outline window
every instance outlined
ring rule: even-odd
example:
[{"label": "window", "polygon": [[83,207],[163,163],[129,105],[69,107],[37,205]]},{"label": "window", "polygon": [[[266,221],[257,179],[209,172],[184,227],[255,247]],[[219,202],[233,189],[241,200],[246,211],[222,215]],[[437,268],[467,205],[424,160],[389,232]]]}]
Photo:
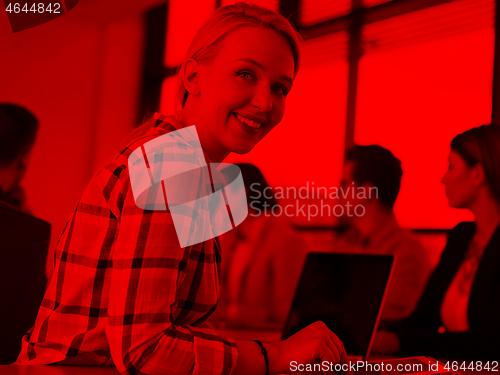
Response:
[{"label": "window", "polygon": [[[301,69],[287,100],[287,110],[281,123],[248,155],[230,155],[228,162],[251,162],[259,166],[273,186],[303,186],[314,181],[316,186],[336,186],[341,176],[345,145],[350,143],[350,134],[354,134],[354,142],[361,144],[379,144],[391,150],[403,163],[404,174],[400,195],[394,209],[402,225],[413,228],[448,228],[469,217],[448,207],[440,180],[446,169],[449,143],[455,135],[469,128],[491,122],[493,77],[495,0],[440,0],[435,2],[406,0],[361,0],[362,8],[352,12],[352,0],[292,0],[288,2],[261,0],[257,4],[285,12],[296,18],[306,39]],[[215,7],[235,2],[231,0],[199,2],[195,8],[180,0],[170,0],[165,65],[168,73],[164,75],[160,108],[162,112],[173,113],[176,80],[171,76],[181,62],[193,33]],[[348,54],[349,46],[356,49],[357,42],[362,54],[358,61]],[[355,86],[357,95],[348,98],[348,88],[352,91]]]},{"label": "window", "polygon": [[391,150],[402,162],[404,173],[401,190],[395,209],[398,218],[403,225],[414,228],[449,228],[470,217],[466,212],[460,213],[448,207],[444,189],[440,181],[447,168],[447,162],[450,141],[456,135],[472,127],[491,122],[494,40],[494,2],[488,1],[461,0],[367,25],[361,30],[365,52],[359,63],[359,73],[355,136],[355,142],[361,144],[379,144]]}]

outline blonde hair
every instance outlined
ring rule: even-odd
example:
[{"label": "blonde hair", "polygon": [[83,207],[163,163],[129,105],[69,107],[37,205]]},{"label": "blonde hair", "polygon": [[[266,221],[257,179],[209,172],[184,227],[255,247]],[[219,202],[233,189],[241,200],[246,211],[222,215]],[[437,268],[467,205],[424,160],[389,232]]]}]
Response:
[{"label": "blonde hair", "polygon": [[216,10],[213,14],[198,31],[192,41],[178,73],[177,91],[175,107],[178,110],[182,109],[187,99],[188,92],[185,87],[183,81],[183,75],[186,64],[188,60],[193,59],[200,63],[207,63],[215,56],[222,40],[230,33],[243,26],[260,26],[269,28],[276,31],[285,37],[288,41],[292,49],[294,61],[294,79],[298,71],[300,62],[300,53],[299,46],[301,42],[301,38],[297,32],[291,25],[287,18],[271,10],[256,5],[240,2],[235,4],[222,7]]}]

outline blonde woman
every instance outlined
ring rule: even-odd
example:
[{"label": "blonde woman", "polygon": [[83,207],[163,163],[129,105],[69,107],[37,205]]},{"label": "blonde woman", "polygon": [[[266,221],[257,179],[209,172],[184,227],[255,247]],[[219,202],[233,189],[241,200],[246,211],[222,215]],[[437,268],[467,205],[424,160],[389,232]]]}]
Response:
[{"label": "blonde woman", "polygon": [[[158,115],[134,133],[135,139],[92,179],[63,233],[55,251],[55,267],[34,327],[24,337],[17,364],[72,364],[85,365],[114,364],[123,374],[266,374],[289,373],[291,360],[304,364],[319,360],[337,363],[347,361],[341,340],[321,323],[313,324],[286,341],[266,344],[250,341],[235,341],[220,336],[206,324],[217,304],[221,252],[216,238],[182,248],[179,244],[170,211],[139,209],[132,194],[128,157],[147,143],[163,135],[178,132],[194,124],[206,163],[220,163],[230,152],[247,153],[282,120],[286,99],[299,67],[299,38],[285,18],[273,12],[256,6],[240,3],[218,9],[196,35],[179,72],[178,106],[175,116],[169,117]],[[160,159],[197,164],[196,149],[176,134],[171,140],[179,146],[174,153],[169,147],[162,148]],[[194,187],[183,185],[180,190]]]}]

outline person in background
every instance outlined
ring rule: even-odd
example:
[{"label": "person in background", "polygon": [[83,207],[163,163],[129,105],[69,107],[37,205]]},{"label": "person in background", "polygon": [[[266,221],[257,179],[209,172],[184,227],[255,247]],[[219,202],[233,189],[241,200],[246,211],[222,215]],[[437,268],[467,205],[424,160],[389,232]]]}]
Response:
[{"label": "person in background", "polygon": [[414,313],[400,325],[376,334],[373,351],[381,353],[400,353],[404,355],[426,355],[441,358],[452,358],[497,360],[500,352],[500,149],[500,127],[496,125],[483,125],[464,132],[452,139],[449,157],[449,167],[442,180],[450,207],[467,209],[475,215],[475,222],[461,222],[450,232],[447,243],[440,260],[430,279]]},{"label": "person in background", "polygon": [[396,259],[395,267],[386,298],[381,317],[381,324],[401,320],[409,316],[413,311],[422,293],[431,271],[430,262],[426,250],[412,234],[399,226],[393,212],[393,207],[399,192],[402,174],[401,162],[388,150],[378,145],[356,145],[347,152],[343,178],[341,186],[347,197],[343,203],[355,206],[360,205],[364,206],[365,210],[350,210],[350,214],[345,210],[345,215],[341,217],[341,221],[344,225],[344,230],[335,245],[335,252],[356,252],[370,254],[394,255]]},{"label": "person in background", "polygon": [[25,200],[26,200],[24,189],[19,185],[25,174],[27,167],[31,150],[35,142],[38,129],[38,121],[32,113],[19,105],[7,103],[0,103],[0,200],[8,203],[24,211]]},{"label": "person in background", "polygon": [[[321,322],[313,323],[287,340],[269,343],[231,339],[220,335],[208,322],[217,305],[220,282],[221,251],[218,238],[204,236],[214,234],[210,208],[221,203],[221,193],[212,193],[218,171],[208,172],[207,164],[219,164],[232,152],[246,154],[279,123],[284,115],[286,99],[299,68],[299,37],[286,18],[270,10],[252,4],[239,3],[217,8],[195,35],[179,71],[176,111],[172,116],[157,114],[140,127],[132,141],[92,178],[70,218],[56,247],[54,258],[54,271],[48,285],[34,327],[23,336],[21,352],[15,364],[114,365],[121,374],[249,374],[256,375],[290,373],[290,361],[308,364],[316,360],[347,364],[347,357],[342,341]],[[183,220],[180,226],[200,241],[182,245],[175,226],[179,217]],[[193,206],[166,205],[165,183],[174,190],[173,202],[190,202]],[[146,192],[136,199],[133,186],[137,175]],[[187,182],[174,183],[179,175],[190,178]],[[171,210],[184,210],[175,218]],[[147,198],[144,205],[138,205],[141,197]],[[154,181],[151,169],[159,179]]]},{"label": "person in background", "polygon": [[251,164],[237,164],[241,171],[247,193],[249,214],[245,221],[233,230],[221,236],[222,258],[222,286],[218,305],[213,319],[220,327],[237,326],[249,327],[269,324],[279,326],[284,324],[290,308],[306,255],[306,245],[285,215],[275,216],[274,207],[278,205],[267,182],[259,169]]}]

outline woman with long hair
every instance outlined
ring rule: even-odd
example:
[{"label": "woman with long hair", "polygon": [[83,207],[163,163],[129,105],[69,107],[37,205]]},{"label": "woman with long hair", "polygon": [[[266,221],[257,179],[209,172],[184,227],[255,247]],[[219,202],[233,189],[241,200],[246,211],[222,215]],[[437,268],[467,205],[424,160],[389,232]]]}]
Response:
[{"label": "woman with long hair", "polygon": [[[221,253],[217,237],[209,237],[213,230],[209,209],[214,203],[212,174],[218,173],[206,165],[221,162],[230,152],[247,153],[282,120],[286,98],[299,68],[299,37],[286,18],[267,9],[243,3],[219,8],[197,33],[188,51],[179,73],[178,99],[174,116],[157,115],[134,133],[134,137],[115,158],[93,177],[65,228],[56,248],[53,273],[34,326],[24,337],[17,364],[66,364],[85,365],[114,364],[121,373],[138,374],[266,374],[289,373],[291,361],[304,364],[319,360],[335,363],[346,362],[345,350],[339,339],[321,323],[314,323],[286,341],[266,344],[250,341],[235,341],[220,336],[207,322],[217,305]],[[188,225],[188,238],[182,247],[177,219]],[[176,203],[186,202],[194,190],[197,198],[193,207]],[[179,171],[190,172],[175,180]]]},{"label": "woman with long hair", "polygon": [[432,275],[414,313],[399,327],[390,332],[381,332],[377,334],[373,350],[388,353],[399,352],[406,355],[427,355],[444,358],[497,359],[500,352],[500,251],[500,127],[496,125],[484,125],[469,130],[456,136],[452,141],[449,157],[449,168],[442,180],[451,207],[467,209],[475,215],[475,222],[461,222],[451,231],[440,261]]}]

